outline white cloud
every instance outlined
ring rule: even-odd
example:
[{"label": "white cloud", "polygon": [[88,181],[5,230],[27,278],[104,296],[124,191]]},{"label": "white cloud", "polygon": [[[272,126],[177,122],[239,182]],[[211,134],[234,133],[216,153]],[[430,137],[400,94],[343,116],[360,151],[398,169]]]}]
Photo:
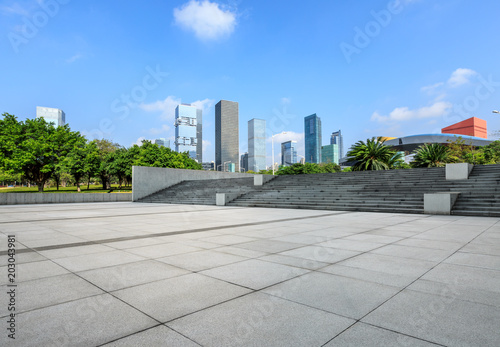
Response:
[{"label": "white cloud", "polygon": [[440,82],[429,86],[425,86],[421,88],[421,91],[426,93],[431,94],[435,93],[436,89],[437,89],[445,84],[442,82]]},{"label": "white cloud", "polygon": [[[282,142],[291,141],[296,141],[298,142],[303,140],[304,138],[304,134],[302,133],[298,133],[291,131],[285,131],[287,132],[276,134],[274,137],[274,143],[277,144],[281,144]],[[271,136],[267,138],[267,142],[271,144],[272,140]]]},{"label": "white cloud", "polygon": [[136,145],[140,146],[142,145],[142,141],[147,140],[145,137],[140,137],[135,141],[137,142],[132,143],[131,146]]},{"label": "white cloud", "polygon": [[281,100],[281,101],[283,105],[287,105],[291,103],[291,99],[287,97],[283,97]]},{"label": "white cloud", "polygon": [[15,2],[10,6],[4,6],[0,7],[0,11],[4,13],[5,14],[12,14],[24,16],[29,16],[30,14],[30,12],[19,4],[20,3]]},{"label": "white cloud", "polygon": [[203,152],[204,152],[212,145],[210,141],[206,140],[202,140]]},{"label": "white cloud", "polygon": [[175,23],[186,30],[193,31],[198,38],[202,40],[213,40],[230,35],[234,31],[236,24],[236,13],[222,9],[219,4],[208,0],[199,1],[195,0],[191,0],[179,8],[174,8],[174,13]]},{"label": "white cloud", "polygon": [[76,61],[77,60],[81,59],[83,56],[79,53],[76,54],[70,58],[65,61],[68,63],[72,63]]},{"label": "white cloud", "polygon": [[[175,96],[168,96],[166,99],[147,104],[142,103],[138,106],[143,110],[149,112],[160,112],[160,119],[169,121],[173,122],[175,118],[175,109],[178,105],[182,103],[180,98],[176,98]],[[209,114],[210,108],[214,105],[214,100],[210,99],[205,99],[203,100],[198,100],[191,103],[191,105],[195,106],[203,111],[203,115]]]},{"label": "white cloud", "polygon": [[370,120],[380,122],[395,121],[406,121],[418,119],[435,118],[447,115],[450,112],[453,105],[451,103],[443,101],[439,101],[429,106],[423,107],[418,109],[412,110],[407,107],[402,107],[396,108],[387,116],[381,115],[375,111],[372,115]]},{"label": "white cloud", "polygon": [[153,128],[149,129],[149,133],[153,135],[157,135],[159,134],[168,132],[170,129],[170,127],[168,125],[164,124],[160,127],[162,128]]},{"label": "white cloud", "polygon": [[448,85],[453,88],[466,84],[470,82],[470,77],[476,76],[477,72],[473,70],[464,68],[458,68],[458,69],[454,71],[448,81]]},{"label": "white cloud", "polygon": [[173,121],[175,117],[175,109],[177,105],[181,104],[181,99],[177,99],[176,97],[172,96],[168,96],[166,99],[157,101],[149,104],[140,104],[139,107],[145,111],[150,112],[161,112],[160,118],[163,120]]}]

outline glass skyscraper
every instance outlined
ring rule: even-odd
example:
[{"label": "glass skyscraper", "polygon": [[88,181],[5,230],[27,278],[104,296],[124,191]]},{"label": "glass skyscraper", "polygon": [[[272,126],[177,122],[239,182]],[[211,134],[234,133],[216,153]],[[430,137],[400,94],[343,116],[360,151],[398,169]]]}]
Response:
[{"label": "glass skyscraper", "polygon": [[154,143],[160,146],[161,146],[165,147],[170,148],[170,140],[166,140],[165,138],[158,138],[160,139],[155,139]]},{"label": "glass skyscraper", "polygon": [[330,143],[331,145],[335,145],[334,144],[338,146],[338,154],[339,160],[344,156],[343,147],[343,137],[340,129],[336,132],[334,132],[331,134]]},{"label": "glass skyscraper", "polygon": [[339,164],[340,159],[339,154],[339,146],[336,144],[332,144],[328,145],[322,146],[321,150],[322,156],[322,162],[325,163],[332,163]]},{"label": "glass skyscraper", "polygon": [[[175,152],[190,152],[191,157],[201,163],[202,161],[202,110],[196,108],[196,107],[189,104],[181,104],[176,107],[175,112]],[[195,151],[192,147],[196,147]]]},{"label": "glass skyscraper", "polygon": [[235,165],[234,170],[239,172],[239,116],[238,103],[236,102],[221,100],[215,105],[215,157],[216,171],[228,171],[228,167],[232,168],[231,163]]},{"label": "glass skyscraper", "polygon": [[266,169],[266,121],[261,119],[253,119],[248,122],[248,169],[253,171],[258,172]]},{"label": "glass skyscraper", "polygon": [[36,109],[36,117],[39,118],[44,118],[48,123],[52,123],[53,124],[57,127],[58,126],[62,126],[66,124],[65,119],[65,114],[62,110],[54,108],[42,107],[37,106]]},{"label": "glass skyscraper", "polygon": [[305,144],[305,161],[309,163],[321,163],[321,147],[322,143],[321,120],[316,114],[312,114],[312,115],[305,117],[304,122]]},{"label": "glass skyscraper", "polygon": [[241,155],[240,170],[240,171],[244,172],[248,171],[248,160],[249,156],[248,153],[245,153]]},{"label": "glass skyscraper", "polygon": [[284,166],[290,166],[296,163],[297,163],[297,142],[295,141],[288,141],[281,144],[281,164]]}]

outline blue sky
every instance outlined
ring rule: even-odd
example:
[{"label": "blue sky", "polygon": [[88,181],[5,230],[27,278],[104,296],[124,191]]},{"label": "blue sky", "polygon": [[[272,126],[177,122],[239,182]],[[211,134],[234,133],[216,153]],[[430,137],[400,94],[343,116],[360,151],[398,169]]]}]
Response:
[{"label": "blue sky", "polygon": [[[204,109],[204,161],[214,161],[214,104],[222,99],[240,102],[240,153],[247,151],[247,121],[253,118],[267,119],[269,133],[288,132],[275,137],[275,156],[279,155],[279,141],[298,140],[299,155],[304,155],[303,138],[303,118],[315,112],[322,120],[324,144],[328,144],[330,132],[342,129],[346,149],[356,141],[375,136],[398,136],[440,132],[441,128],[473,116],[487,120],[489,134],[500,129],[500,117],[490,112],[500,108],[499,20],[500,2],[492,0],[404,0],[378,1],[319,0],[311,1],[279,0],[159,1],[0,0],[0,111],[17,115],[20,119],[34,118],[37,106],[62,108],[71,129],[83,132],[88,138],[105,137],[128,147],[141,139],[174,138],[173,119],[175,105],[180,102],[196,104]],[[267,164],[271,164],[271,144],[269,139]]]}]

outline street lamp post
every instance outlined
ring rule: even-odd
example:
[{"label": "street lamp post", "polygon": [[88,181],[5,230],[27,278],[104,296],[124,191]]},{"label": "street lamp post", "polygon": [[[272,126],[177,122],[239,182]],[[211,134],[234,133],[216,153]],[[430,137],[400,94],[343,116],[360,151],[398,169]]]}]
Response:
[{"label": "street lamp post", "polygon": [[224,164],[224,172],[226,172],[226,165],[227,163],[231,163],[231,161],[228,161],[224,162],[223,166]]},{"label": "street lamp post", "polygon": [[216,172],[217,171],[219,171],[219,167],[223,166],[222,165],[222,164],[218,165],[217,166]]},{"label": "street lamp post", "polygon": [[282,134],[286,134],[286,132],[280,132],[282,133],[272,135],[272,169],[273,175],[275,174],[274,163],[274,136]]}]

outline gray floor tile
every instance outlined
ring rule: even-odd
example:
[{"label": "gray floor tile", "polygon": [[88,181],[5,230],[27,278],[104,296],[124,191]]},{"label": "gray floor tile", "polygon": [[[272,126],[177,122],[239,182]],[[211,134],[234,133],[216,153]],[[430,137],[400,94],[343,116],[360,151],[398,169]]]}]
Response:
[{"label": "gray floor tile", "polygon": [[70,257],[55,259],[54,262],[74,272],[82,271],[104,267],[118,265],[133,262],[144,260],[144,257],[142,257],[125,252],[116,250],[114,251]]},{"label": "gray floor tile", "polygon": [[[23,282],[18,284],[16,290],[18,294],[18,304],[16,308],[16,314],[23,312],[54,305],[95,295],[100,294],[104,294],[104,292],[81,278],[73,274],[62,275]],[[7,310],[7,305],[0,306],[0,316],[5,316],[9,314]],[[8,290],[7,286],[2,286],[1,292],[5,294]]]},{"label": "gray floor tile", "polygon": [[145,260],[136,262],[80,272],[77,274],[86,279],[97,286],[107,291],[112,291],[138,285],[182,275],[190,273],[191,272],[154,260]]},{"label": "gray floor tile", "polygon": [[308,259],[294,257],[277,254],[271,254],[271,255],[260,257],[259,260],[269,261],[275,263],[286,265],[293,266],[310,270],[315,270],[323,267],[329,265],[326,263],[320,262]]},{"label": "gray floor tile", "polygon": [[419,347],[427,347],[438,346],[438,345],[394,332],[388,330],[362,323],[357,323],[324,346],[326,347],[336,347],[340,346],[347,347],[373,347],[377,346],[392,347],[402,347],[406,346]]},{"label": "gray floor tile", "polygon": [[361,253],[360,252],[331,248],[327,247],[317,246],[306,246],[300,248],[280,253],[282,255],[290,256],[307,259],[320,262],[330,263],[334,263],[357,255]]},{"label": "gray floor tile", "polygon": [[161,322],[165,322],[236,297],[243,295],[250,292],[250,290],[205,276],[198,274],[189,274],[182,276],[163,280],[134,287],[113,292],[113,294],[131,305],[153,317]]},{"label": "gray floor tile", "polygon": [[243,261],[200,272],[203,274],[246,287],[254,289],[260,289],[306,273],[308,270],[298,268],[264,261],[256,259]]},{"label": "gray floor tile", "polygon": [[303,246],[303,244],[271,240],[257,240],[249,242],[242,243],[235,245],[235,247],[264,252],[269,253],[277,253],[296,248]]},{"label": "gray floor tile", "polygon": [[440,250],[425,248],[409,246],[397,245],[389,245],[370,251],[372,253],[391,256],[404,258],[425,260],[437,262],[441,262],[442,261],[453,253],[453,251],[447,250]]},{"label": "gray floor tile", "polygon": [[81,255],[97,253],[112,251],[114,249],[109,247],[101,245],[89,245],[87,246],[69,247],[65,248],[49,250],[45,251],[39,251],[42,255],[49,259],[54,259]]},{"label": "gray floor tile", "polygon": [[381,285],[370,282],[323,273],[316,272],[301,276],[263,290],[266,293],[304,304],[354,319],[359,319],[398,292],[398,288]]},{"label": "gray floor tile", "polygon": [[192,271],[200,271],[209,269],[245,260],[249,259],[248,258],[225,253],[219,252],[212,250],[205,250],[201,251],[171,256],[163,258],[158,258],[157,261],[163,262],[174,266]]},{"label": "gray floor tile", "polygon": [[169,323],[168,325],[204,346],[305,346],[320,346],[354,322],[353,321],[330,313],[259,293],[254,293],[187,316]]},{"label": "gray floor tile", "polygon": [[[24,313],[17,315],[18,327],[24,327],[16,338],[16,344],[20,346],[95,346],[130,334],[158,324],[155,321],[108,294],[104,294]],[[0,345],[5,338],[7,334],[0,334]]]},{"label": "gray floor tile", "polygon": [[445,260],[445,263],[449,263],[453,264],[470,266],[484,268],[496,270],[500,270],[500,255],[497,256],[480,254],[457,252],[449,258]]},{"label": "gray floor tile", "polygon": [[164,244],[147,246],[135,248],[127,249],[127,252],[138,255],[142,257],[149,258],[153,259],[178,254],[193,252],[203,250],[200,248],[185,245],[178,243],[166,243]]},{"label": "gray floor tile", "polygon": [[38,261],[29,263],[18,264],[16,267],[16,282],[30,281],[31,280],[54,276],[69,273],[69,271],[49,260],[42,261]]},{"label": "gray floor tile", "polygon": [[497,307],[478,304],[442,296],[427,294],[406,290],[389,301],[367,316],[362,321],[375,325],[437,343],[448,346],[500,346],[500,333],[498,328],[500,324],[500,311]]},{"label": "gray floor tile", "polygon": [[106,347],[118,347],[141,346],[155,346],[178,347],[195,347],[199,345],[169,328],[163,325],[158,326],[109,343],[104,345]]}]

